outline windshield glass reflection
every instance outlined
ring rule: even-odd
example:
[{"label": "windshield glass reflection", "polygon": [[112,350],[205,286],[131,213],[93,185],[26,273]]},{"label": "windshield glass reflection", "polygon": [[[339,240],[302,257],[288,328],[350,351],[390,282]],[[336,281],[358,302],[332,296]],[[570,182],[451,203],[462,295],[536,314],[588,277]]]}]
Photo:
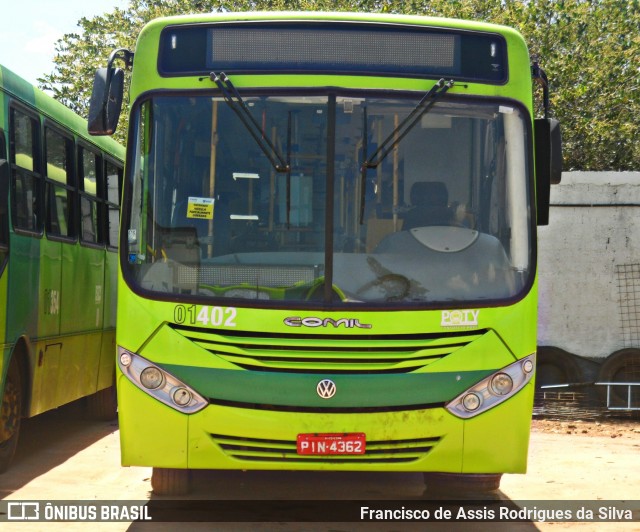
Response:
[{"label": "windshield glass reflection", "polygon": [[134,112],[136,136],[125,258],[130,280],[147,291],[213,298],[278,305],[415,305],[425,307],[434,302],[500,299],[514,296],[527,285],[531,258],[526,127],[522,110],[512,105],[461,101],[443,96],[398,140],[376,166],[362,172],[363,163],[387,137],[395,135],[399,125],[416,107],[422,95],[411,98],[364,95],[242,95],[243,102],[262,135],[287,162],[289,171],[276,168],[255,136],[224,99],[206,96],[162,96],[147,100]]}]

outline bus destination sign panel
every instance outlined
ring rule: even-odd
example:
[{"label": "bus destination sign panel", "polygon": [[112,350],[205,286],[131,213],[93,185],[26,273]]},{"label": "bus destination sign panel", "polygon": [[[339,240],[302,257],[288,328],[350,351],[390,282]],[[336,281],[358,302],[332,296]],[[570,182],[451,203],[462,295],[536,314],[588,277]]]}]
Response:
[{"label": "bus destination sign panel", "polygon": [[240,73],[277,73],[371,75],[409,77],[449,77],[459,80],[474,80],[501,85],[507,81],[506,45],[503,38],[496,34],[393,24],[282,22],[260,23],[221,23],[213,25],[199,25],[167,26],[161,35],[158,70],[164,76],[207,75],[211,72]]}]

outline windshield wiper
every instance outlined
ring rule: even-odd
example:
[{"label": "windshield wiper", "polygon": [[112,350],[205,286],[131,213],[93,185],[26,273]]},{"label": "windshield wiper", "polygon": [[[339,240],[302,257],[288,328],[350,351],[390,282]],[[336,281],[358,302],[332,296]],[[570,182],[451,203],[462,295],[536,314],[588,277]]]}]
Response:
[{"label": "windshield wiper", "polygon": [[448,91],[454,84],[453,80],[446,81],[442,78],[432,86],[414,108],[393,130],[380,144],[371,156],[367,157],[367,130],[368,128],[366,110],[364,111],[363,120],[363,157],[364,161],[361,167],[361,184],[360,225],[363,221],[365,208],[366,186],[366,174],[368,169],[377,168],[387,156],[413,128],[416,124],[435,104],[437,99]]},{"label": "windshield wiper", "polygon": [[445,81],[444,79],[440,79],[423,97],[415,107],[398,125],[378,147],[372,155],[365,160],[363,166],[367,168],[376,168],[410,131],[421,118],[425,114],[433,107],[439,97],[445,94],[454,84],[454,80]]},{"label": "windshield wiper", "polygon": [[239,92],[225,73],[216,74],[212,72],[209,77],[219,88],[225,100],[241,121],[251,135],[277,172],[284,173],[290,172],[290,165],[282,156],[276,147],[264,133],[261,129],[261,127],[251,113]]}]

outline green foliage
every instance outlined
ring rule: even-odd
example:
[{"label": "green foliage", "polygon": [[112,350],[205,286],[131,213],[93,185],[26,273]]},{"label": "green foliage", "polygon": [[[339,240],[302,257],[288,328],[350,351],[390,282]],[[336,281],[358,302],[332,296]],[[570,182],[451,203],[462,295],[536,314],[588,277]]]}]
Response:
[{"label": "green foliage", "polygon": [[[78,21],[81,32],[66,35],[57,42],[54,72],[39,79],[41,87],[52,92],[55,97],[86,117],[94,71],[97,67],[104,66],[111,51],[117,48],[134,49],[136,36],[144,24],[156,17],[201,12],[275,10],[340,11],[397,13],[472,19],[504,24],[517,28],[529,44],[532,56],[538,57],[549,78],[552,112],[562,123],[566,170],[640,170],[640,144],[637,140],[640,130],[640,0],[276,0],[130,0],[129,8]],[[121,123],[118,133],[122,141],[125,128]]]}]

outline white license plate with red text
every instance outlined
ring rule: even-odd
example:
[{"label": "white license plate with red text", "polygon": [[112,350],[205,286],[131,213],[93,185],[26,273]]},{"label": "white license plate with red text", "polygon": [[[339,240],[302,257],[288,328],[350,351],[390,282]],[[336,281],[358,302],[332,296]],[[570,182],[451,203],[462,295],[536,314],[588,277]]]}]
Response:
[{"label": "white license plate with red text", "polygon": [[298,434],[297,439],[297,454],[302,455],[357,455],[364,454],[366,449],[366,437],[364,433],[323,433],[319,434]]}]

